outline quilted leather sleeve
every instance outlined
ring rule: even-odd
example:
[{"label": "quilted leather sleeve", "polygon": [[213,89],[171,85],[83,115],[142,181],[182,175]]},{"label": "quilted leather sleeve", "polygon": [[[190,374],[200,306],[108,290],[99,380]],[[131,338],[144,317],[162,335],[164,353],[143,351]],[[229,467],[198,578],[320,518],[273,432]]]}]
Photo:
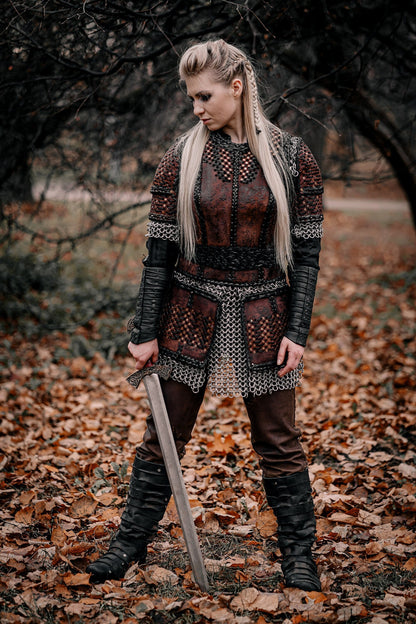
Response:
[{"label": "quilted leather sleeve", "polygon": [[[319,243],[322,236],[323,209],[322,204],[323,185],[321,173],[317,163],[311,151],[301,139],[300,139],[297,156],[295,186],[296,192],[292,228],[292,243],[295,263],[319,266],[317,262],[321,246],[313,243]],[[308,260],[305,262],[305,255]]]},{"label": "quilted leather sleeve", "polygon": [[151,188],[152,200],[149,215],[150,220],[156,222],[170,224],[176,224],[176,218],[177,198],[179,182],[180,160],[181,150],[176,141],[164,155],[156,171]]},{"label": "quilted leather sleeve", "polygon": [[310,326],[319,268],[319,256],[321,248],[322,226],[323,219],[322,198],[323,189],[321,173],[314,157],[304,142],[300,140],[297,161],[297,183],[294,221],[292,229],[293,266],[289,272],[289,277],[291,289],[291,298],[289,312],[289,320],[285,336],[296,343],[305,347]]}]

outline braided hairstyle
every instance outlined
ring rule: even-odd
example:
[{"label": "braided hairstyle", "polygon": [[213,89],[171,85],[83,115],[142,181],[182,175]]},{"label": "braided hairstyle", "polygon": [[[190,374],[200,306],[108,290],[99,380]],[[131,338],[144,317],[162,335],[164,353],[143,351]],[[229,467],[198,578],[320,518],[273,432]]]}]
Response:
[{"label": "braided hairstyle", "polygon": [[[255,71],[250,61],[242,50],[220,39],[197,44],[185,51],[179,63],[179,74],[181,81],[205,71],[210,71],[215,80],[229,86],[234,78],[241,78],[243,85],[242,99],[243,113],[243,121],[249,147],[261,166],[266,180],[276,202],[277,212],[275,235],[276,260],[285,272],[292,263],[292,253],[290,239],[290,223],[287,190],[291,188],[291,179],[285,159],[276,147],[276,136],[281,131],[267,119],[263,111],[259,98]],[[181,161],[178,202],[178,221],[180,228],[180,237],[185,256],[189,259],[194,258],[196,237],[192,206],[195,183],[198,175],[203,151],[210,131],[199,121],[183,138],[183,151]]]}]

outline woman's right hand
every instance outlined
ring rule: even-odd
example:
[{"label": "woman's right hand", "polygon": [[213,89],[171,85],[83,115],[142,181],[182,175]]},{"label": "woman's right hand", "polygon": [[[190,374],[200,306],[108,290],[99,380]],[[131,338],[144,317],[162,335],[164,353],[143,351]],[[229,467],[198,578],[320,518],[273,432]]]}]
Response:
[{"label": "woman's right hand", "polygon": [[139,344],[135,344],[129,341],[128,349],[134,358],[136,362],[136,369],[140,370],[145,367],[150,366],[155,364],[158,358],[159,352],[158,343],[157,339],[153,339],[155,340]]}]

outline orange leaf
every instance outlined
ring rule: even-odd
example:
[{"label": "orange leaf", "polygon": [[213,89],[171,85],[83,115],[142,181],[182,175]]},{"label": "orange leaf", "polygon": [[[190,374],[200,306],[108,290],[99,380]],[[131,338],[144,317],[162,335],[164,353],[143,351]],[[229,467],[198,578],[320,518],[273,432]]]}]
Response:
[{"label": "orange leaf", "polygon": [[249,575],[248,575],[241,570],[237,570],[236,574],[235,575],[235,580],[238,582],[248,582],[250,579]]},{"label": "orange leaf", "polygon": [[85,495],[80,498],[74,502],[71,506],[70,510],[73,517],[78,518],[88,517],[93,514],[97,506],[97,502],[93,500],[90,496]]},{"label": "orange leaf", "polygon": [[368,556],[378,555],[383,549],[383,545],[381,543],[377,542],[370,542],[365,546],[365,551]]},{"label": "orange leaf", "polygon": [[61,547],[65,545],[67,538],[67,534],[59,525],[54,527],[51,534],[51,542],[55,545]]},{"label": "orange leaf", "polygon": [[81,357],[77,357],[72,360],[70,368],[73,377],[83,378],[87,377],[88,373],[91,368],[91,364],[84,359],[86,358]]},{"label": "orange leaf", "polygon": [[403,568],[406,570],[411,571],[416,569],[416,559],[415,557],[411,557],[403,566]]},{"label": "orange leaf", "polygon": [[63,580],[66,586],[72,586],[89,585],[90,574],[84,573],[78,573],[74,574],[68,573],[63,576]]},{"label": "orange leaf", "polygon": [[256,522],[256,526],[259,531],[261,536],[265,538],[275,535],[277,528],[277,523],[276,518],[272,510],[268,509],[258,514]]},{"label": "orange leaf", "polygon": [[308,595],[315,603],[319,603],[324,602],[328,600],[328,596],[325,594],[321,592],[314,591],[310,591],[309,590]]},{"label": "orange leaf", "polygon": [[218,432],[214,432],[214,441],[206,443],[212,455],[226,455],[232,451],[235,445],[233,438],[230,434],[224,437]]},{"label": "orange leaf", "polygon": [[114,507],[118,505],[123,502],[123,499],[117,495],[110,492],[102,494],[100,497],[96,497],[96,500],[101,504],[105,506],[109,506]]},{"label": "orange leaf", "polygon": [[33,507],[25,507],[17,512],[15,515],[15,521],[21,523],[26,524],[30,524],[32,519],[32,516],[34,511]]},{"label": "orange leaf", "polygon": [[28,505],[36,495],[36,494],[33,490],[29,490],[29,491],[24,492],[19,496],[19,500],[22,505]]},{"label": "orange leaf", "polygon": [[47,471],[53,473],[57,473],[61,471],[57,468],[57,467],[45,464],[44,464],[41,466],[47,470]]},{"label": "orange leaf", "polygon": [[260,592],[252,587],[243,590],[236,596],[232,600],[230,605],[233,610],[238,611],[263,611],[269,613],[274,613],[278,610],[279,599],[278,595],[274,593]]},{"label": "orange leaf", "polygon": [[232,510],[225,510],[217,507],[213,511],[213,512],[218,520],[221,524],[225,524],[227,525],[233,523],[237,519],[240,517],[238,513]]}]

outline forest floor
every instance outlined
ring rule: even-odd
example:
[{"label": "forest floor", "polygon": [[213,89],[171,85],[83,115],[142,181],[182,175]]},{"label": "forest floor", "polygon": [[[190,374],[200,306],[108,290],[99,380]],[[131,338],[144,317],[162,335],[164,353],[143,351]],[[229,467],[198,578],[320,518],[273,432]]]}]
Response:
[{"label": "forest floor", "polygon": [[[110,363],[97,353],[89,358],[64,356],[70,336],[60,331],[29,342],[19,330],[1,335],[2,362],[0,396],[1,426],[0,480],[1,484],[0,615],[2,623],[153,623],[297,624],[304,622],[398,624],[416,621],[416,379],[415,236],[406,213],[371,210],[365,213],[327,212],[319,284],[302,388],[298,392],[297,417],[309,461],[317,519],[316,555],[323,592],[308,592],[284,587],[275,535],[276,523],[265,503],[257,459],[251,448],[249,424],[241,399],[224,399],[207,395],[182,466],[212,591],[204,594],[193,581],[175,506],[170,504],[144,566],[132,566],[125,579],[92,586],[85,571],[88,562],[104,550],[118,523],[125,498],[134,450],[143,432],[149,407],[142,387],[134,391],[124,379],[132,371],[132,359],[123,356]],[[78,333],[88,338],[88,329],[79,327]]]}]

